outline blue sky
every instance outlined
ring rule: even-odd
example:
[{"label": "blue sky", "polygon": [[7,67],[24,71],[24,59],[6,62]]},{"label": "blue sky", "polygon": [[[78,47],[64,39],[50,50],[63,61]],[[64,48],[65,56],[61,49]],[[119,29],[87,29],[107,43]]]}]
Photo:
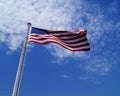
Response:
[{"label": "blue sky", "polygon": [[88,32],[87,36],[91,46],[91,50],[88,52],[81,52],[73,53],[59,46],[60,45],[51,44],[43,46],[33,43],[28,43],[23,72],[19,94],[19,96],[120,96],[120,63],[120,57],[119,53],[120,49],[120,45],[119,41],[120,35],[120,11],[119,13],[120,5],[120,0],[7,0],[0,0],[0,96],[11,96],[15,78],[18,64],[22,46],[24,38],[27,28],[27,23],[31,22],[34,27],[44,28],[48,29],[57,30],[66,30],[73,31],[87,28]]}]

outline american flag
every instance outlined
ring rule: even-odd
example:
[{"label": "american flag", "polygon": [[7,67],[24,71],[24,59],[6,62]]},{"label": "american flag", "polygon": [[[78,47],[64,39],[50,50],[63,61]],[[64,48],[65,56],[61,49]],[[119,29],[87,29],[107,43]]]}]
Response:
[{"label": "american flag", "polygon": [[55,43],[60,45],[65,48],[74,52],[84,51],[88,51],[90,50],[90,46],[88,41],[86,37],[87,32],[85,31],[87,30],[80,30],[76,32],[62,31],[55,31],[42,29],[38,28],[32,27],[30,36],[29,40],[30,42],[34,42],[40,44],[44,44]]}]

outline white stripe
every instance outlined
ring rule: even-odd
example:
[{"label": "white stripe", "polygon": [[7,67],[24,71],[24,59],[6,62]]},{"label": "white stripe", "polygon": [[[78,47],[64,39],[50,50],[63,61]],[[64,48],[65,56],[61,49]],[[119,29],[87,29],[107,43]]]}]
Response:
[{"label": "white stripe", "polygon": [[76,47],[74,46],[79,46],[85,44],[89,43],[87,42],[89,41],[86,41],[74,44],[67,44],[63,42],[58,38],[51,36],[53,37],[43,37],[43,39],[45,39],[45,40],[40,40],[39,39],[42,39],[41,37],[31,37],[33,38],[30,37],[31,40],[38,39],[38,40],[37,41],[39,40],[39,41],[42,42],[51,41],[51,40],[55,42],[58,41],[65,44],[67,46]]},{"label": "white stripe", "polygon": [[[33,38],[33,39],[38,39],[39,40],[39,39],[46,39],[46,40],[59,40],[61,43],[62,41],[58,38],[53,36],[39,36],[39,37],[34,37],[34,36],[29,37],[32,39]],[[74,46],[80,46],[80,45],[87,44],[88,43],[88,41],[84,41],[79,43],[75,43],[75,44],[67,44],[67,43],[65,43],[67,46],[73,46],[74,47]],[[42,40],[41,40],[42,41]],[[64,43],[64,42],[63,43]]]},{"label": "white stripe", "polygon": [[56,35],[54,36],[65,35],[73,35],[71,34],[75,35],[75,33],[70,32],[72,33],[69,32],[68,34],[67,32],[63,33],[62,32],[60,33],[50,33],[50,35]]},{"label": "white stripe", "polygon": [[74,47],[75,46],[80,46],[84,44],[87,44],[88,42],[89,41],[86,41],[82,42],[74,44],[67,44],[65,45],[72,46]]},{"label": "white stripe", "polygon": [[[85,39],[87,37],[84,36],[73,40],[67,40],[69,41],[65,40],[63,41],[72,42]],[[78,36],[66,36],[64,37],[57,37],[55,38],[66,39],[72,39]],[[53,36],[56,37],[53,35],[46,35],[36,34],[32,34],[29,36],[32,36],[42,37],[47,36]]]},{"label": "white stripe", "polygon": [[36,42],[40,44],[42,44],[50,42],[50,43],[53,42],[57,42],[55,43],[60,44],[66,48],[68,48],[68,49],[73,51],[76,50],[80,50],[88,48],[90,48],[90,46],[85,46],[76,48],[72,48],[65,45],[65,44],[55,40],[51,40],[51,39],[41,41],[32,39],[31,39],[28,41]]},{"label": "white stripe", "polygon": [[67,42],[65,43],[75,42],[86,39],[85,35],[84,37],[79,38],[72,40],[61,40],[63,41]]},{"label": "white stripe", "polygon": [[[67,46],[72,46],[70,45],[74,46],[77,46],[82,45],[88,43],[88,41],[87,40],[79,43],[80,42],[73,44],[68,44],[58,38],[54,36],[45,36],[41,35],[43,36],[39,35],[39,37],[30,36],[30,38],[39,39],[37,40],[42,39],[51,39],[56,40],[54,39],[60,40],[60,41],[65,43]],[[74,40],[68,40],[68,42],[72,42],[75,41],[73,42],[80,40],[82,40],[86,37],[84,37]]]}]

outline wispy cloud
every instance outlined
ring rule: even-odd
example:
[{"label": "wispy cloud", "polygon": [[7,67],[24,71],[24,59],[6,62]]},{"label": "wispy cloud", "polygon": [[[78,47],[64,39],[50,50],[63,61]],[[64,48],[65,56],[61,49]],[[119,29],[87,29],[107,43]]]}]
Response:
[{"label": "wispy cloud", "polygon": [[85,68],[86,71],[91,72],[96,74],[105,75],[110,72],[112,67],[113,67],[112,63],[107,63],[110,62],[106,59],[103,59],[99,57],[98,58],[94,58],[92,62],[91,60],[90,64],[89,62]]},{"label": "wispy cloud", "polygon": [[[117,19],[112,17],[117,16],[118,10],[119,9],[115,6],[113,6],[118,4],[112,1],[111,6],[108,7],[114,9],[114,13],[112,10],[112,15],[109,11],[106,15],[106,11],[108,11],[108,9],[104,10],[102,8],[99,4],[92,4],[92,5],[87,2],[83,1],[79,1],[81,2],[75,2],[73,14],[72,23],[71,22],[72,29],[77,29],[81,28],[89,30],[88,31],[88,38],[90,42],[91,46],[91,50],[90,52],[82,53],[74,53],[70,52],[65,49],[63,49],[60,47],[52,45],[48,48],[54,50],[51,52],[53,55],[53,56],[57,57],[57,61],[60,62],[72,57],[72,58],[76,58],[76,60],[79,60],[83,62],[85,64],[81,66],[83,70],[83,67],[85,71],[95,74],[104,75],[108,74],[112,69],[119,59],[118,58],[118,53],[119,43],[115,44],[120,36],[119,37],[120,28],[119,30],[120,24],[118,21],[120,21],[120,20],[116,21],[116,20]],[[115,40],[113,39],[116,38]],[[86,6],[88,7],[85,7]],[[82,59],[84,60],[81,60]]]},{"label": "wispy cloud", "polygon": [[70,28],[70,24],[72,16],[72,10],[70,11],[66,11],[68,10],[72,9],[71,8],[69,4],[70,1],[66,1],[64,0],[60,1],[56,0],[40,0],[42,1],[37,0],[33,1],[34,0],[24,0],[18,1],[14,0],[13,0],[6,1],[0,1],[0,9],[1,13],[0,18],[0,33],[1,35],[0,42],[2,42],[6,44],[10,50],[16,50],[20,45],[23,40],[24,36],[24,35],[26,32],[27,26],[25,25],[29,22],[31,22],[33,26],[45,28],[50,29],[68,29]]},{"label": "wispy cloud", "polygon": [[84,81],[89,82],[93,84],[101,84],[101,83],[97,78],[88,76],[80,76],[79,79]]},{"label": "wispy cloud", "polygon": [[[15,51],[16,50],[20,47],[25,35],[26,31],[26,24],[27,22],[31,22],[33,26],[50,29],[59,30],[59,29],[64,30],[70,30],[87,29],[88,31],[88,38],[91,45],[91,51],[89,52],[74,53],[67,50],[57,45],[50,45],[46,47],[56,59],[57,62],[59,63],[69,58],[73,58],[77,60],[81,60],[84,64],[84,70],[86,70],[90,72],[96,72],[100,74],[105,74],[109,73],[114,64],[119,60],[115,58],[117,54],[118,55],[117,51],[120,45],[113,43],[118,41],[117,40],[120,36],[119,34],[120,30],[120,19],[113,18],[115,15],[117,18],[118,10],[119,8],[115,6],[117,5],[118,7],[118,2],[112,2],[108,8],[103,10],[99,4],[92,4],[92,6],[89,2],[82,0],[16,0],[8,0],[10,1],[1,0],[0,3],[0,34],[0,44],[8,46],[8,47],[11,51]],[[115,47],[115,49],[110,47],[113,46]],[[109,56],[112,54],[113,58]],[[111,62],[112,59],[115,62]],[[116,40],[112,39],[116,38]]]},{"label": "wispy cloud", "polygon": [[118,13],[119,5],[120,4],[116,1],[112,1],[114,2],[111,2],[108,8],[108,12],[110,12],[112,14]]},{"label": "wispy cloud", "polygon": [[70,79],[70,76],[66,75],[67,74],[63,74],[59,77],[66,79]]}]

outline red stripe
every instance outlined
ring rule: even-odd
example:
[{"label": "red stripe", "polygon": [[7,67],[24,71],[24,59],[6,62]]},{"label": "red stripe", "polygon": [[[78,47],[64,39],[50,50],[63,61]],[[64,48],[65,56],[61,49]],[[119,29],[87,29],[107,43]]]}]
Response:
[{"label": "red stripe", "polygon": [[81,40],[68,42],[65,40],[60,40],[68,44],[75,44],[83,42],[88,40],[86,39],[88,38],[86,38]]},{"label": "red stripe", "polygon": [[68,47],[65,46],[58,42],[48,41],[47,42],[39,43],[39,41],[35,40],[29,40],[30,42],[34,42],[40,44],[44,44],[55,43],[60,45],[65,48],[74,52],[83,51],[89,51],[90,49],[91,48],[86,48],[76,49]]},{"label": "red stripe", "polygon": [[[80,43],[88,40],[86,39],[88,38],[83,38],[85,39],[80,40],[82,39],[79,40],[79,38],[77,41],[73,41],[67,42],[69,40],[60,40],[63,42],[69,44],[73,44],[77,43],[75,44]],[[34,38],[32,34],[30,38],[33,39],[37,37],[38,37],[37,40],[44,40],[48,38],[51,38],[53,36],[44,36],[41,38],[40,36],[36,35],[35,34]],[[59,39],[59,38],[58,37],[58,39]]]},{"label": "red stripe", "polygon": [[64,31],[48,31],[49,34],[53,34],[60,33],[72,33],[74,32]]},{"label": "red stripe", "polygon": [[84,37],[86,35],[84,34],[82,35],[78,35],[74,37],[70,37],[64,38],[65,39],[58,37],[62,40],[73,40]]},{"label": "red stripe", "polygon": [[44,30],[48,32],[48,36],[46,33],[46,35],[38,34],[31,34],[29,40],[30,42],[34,42],[39,44],[43,44],[54,43],[58,44],[67,49],[75,52],[82,51],[86,51],[90,50],[90,46],[88,42],[87,43],[86,32],[82,31],[80,31],[76,33],[74,33],[66,31],[52,31]]},{"label": "red stripe", "polygon": [[[58,38],[50,37],[46,37],[48,38],[29,38],[32,40],[42,41],[47,40],[47,42],[53,40],[63,44],[66,46],[73,48],[77,48],[85,46],[89,46],[89,43],[87,43],[79,45],[74,45],[73,47],[73,44],[71,44],[69,45],[64,42],[63,42]],[[79,42],[78,44],[80,44]]]}]

